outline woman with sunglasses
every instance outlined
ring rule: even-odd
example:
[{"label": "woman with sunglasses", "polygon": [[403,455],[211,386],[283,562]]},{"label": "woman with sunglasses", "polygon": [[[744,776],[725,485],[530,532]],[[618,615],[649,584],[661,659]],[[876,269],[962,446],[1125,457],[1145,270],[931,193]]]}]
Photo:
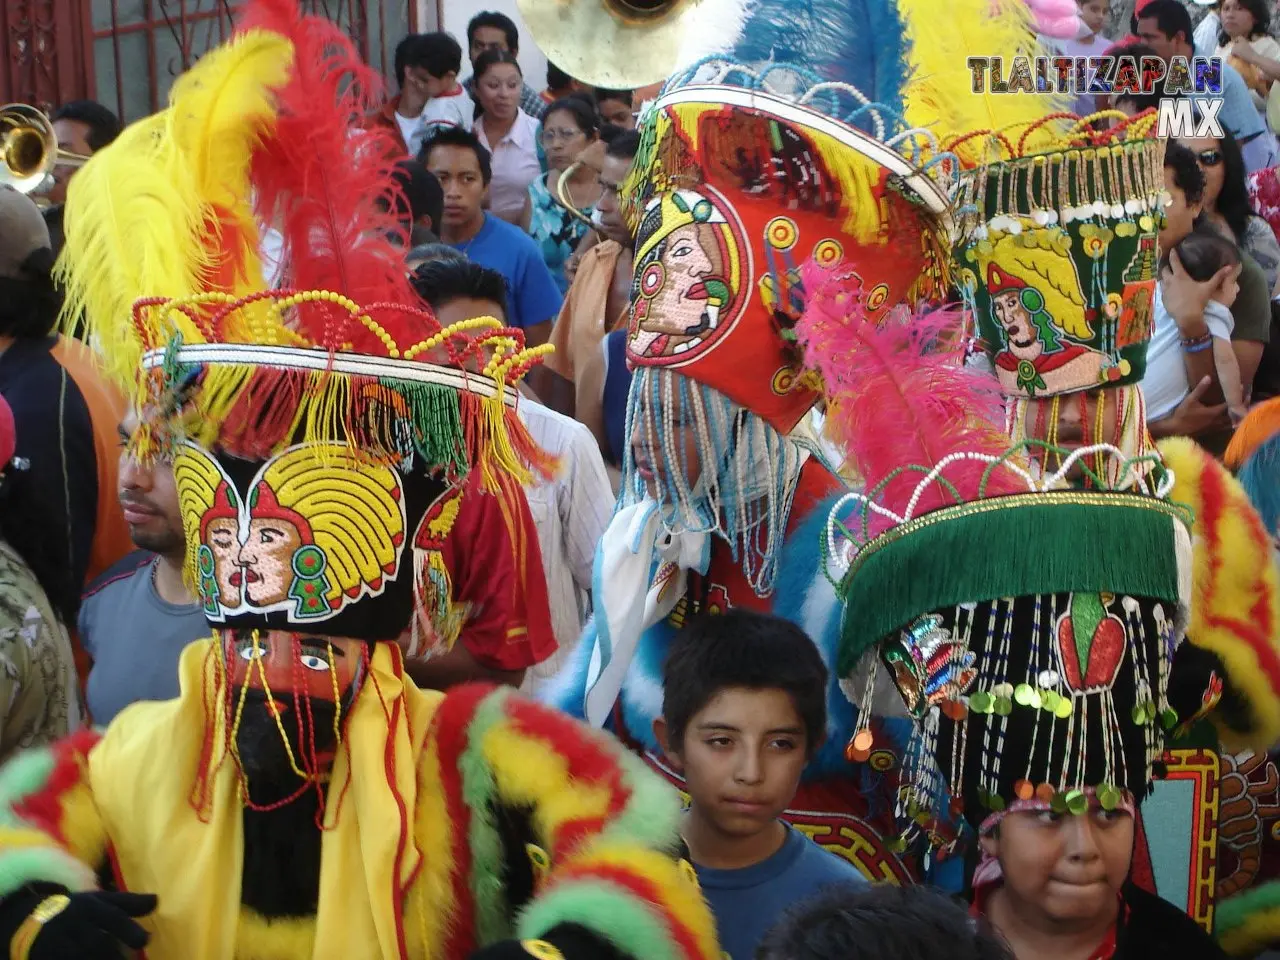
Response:
[{"label": "woman with sunglasses", "polygon": [[1181,142],[1194,153],[1205,179],[1203,214],[1206,220],[1256,261],[1266,277],[1268,291],[1275,291],[1280,273],[1280,243],[1266,221],[1254,212],[1247,181],[1245,165],[1237,141],[1225,130],[1222,137],[1184,138]]},{"label": "woman with sunglasses", "polygon": [[1204,177],[1204,188],[1201,217],[1222,235],[1234,241],[1241,250],[1241,270],[1238,280],[1240,291],[1231,309],[1234,325],[1232,338],[1247,399],[1265,347],[1270,338],[1271,314],[1270,298],[1277,290],[1277,279],[1280,274],[1280,245],[1267,222],[1253,212],[1246,180],[1245,166],[1238,143],[1227,131],[1221,138],[1184,138],[1180,142],[1191,150]]}]

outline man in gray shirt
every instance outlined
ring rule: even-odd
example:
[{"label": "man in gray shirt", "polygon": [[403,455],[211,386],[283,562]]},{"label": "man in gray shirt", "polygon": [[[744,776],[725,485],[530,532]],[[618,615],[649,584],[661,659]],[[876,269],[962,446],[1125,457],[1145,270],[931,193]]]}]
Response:
[{"label": "man in gray shirt", "polygon": [[[140,548],[111,567],[87,588],[78,618],[79,638],[93,662],[87,685],[87,706],[94,725],[105,726],[121,710],[136,701],[172,699],[178,695],[178,660],[185,645],[210,633],[203,612],[183,581],[184,537],[171,465],[159,461],[146,466],[122,454],[119,469],[119,498],[134,544]],[[120,426],[122,441],[127,442],[138,423],[132,412]]]}]

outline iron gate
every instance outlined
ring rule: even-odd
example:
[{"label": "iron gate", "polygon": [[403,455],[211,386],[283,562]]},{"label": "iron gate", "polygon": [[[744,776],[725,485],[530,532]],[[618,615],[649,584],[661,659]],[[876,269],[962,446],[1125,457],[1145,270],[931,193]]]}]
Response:
[{"label": "iron gate", "polygon": [[[0,74],[0,102],[29,102],[47,111],[65,101],[87,96],[100,100],[129,123],[162,107],[174,79],[230,34],[236,10],[244,0],[0,0],[0,27],[4,32],[6,63]],[[338,23],[353,39],[364,60],[389,75],[395,44],[408,32],[419,27],[415,0],[303,0],[303,6]]]},{"label": "iron gate", "polygon": [[46,111],[60,102],[88,95],[87,66],[89,58],[87,7],[72,0],[0,0],[0,31],[2,31],[5,61],[0,71],[0,103],[15,101],[30,103]]}]

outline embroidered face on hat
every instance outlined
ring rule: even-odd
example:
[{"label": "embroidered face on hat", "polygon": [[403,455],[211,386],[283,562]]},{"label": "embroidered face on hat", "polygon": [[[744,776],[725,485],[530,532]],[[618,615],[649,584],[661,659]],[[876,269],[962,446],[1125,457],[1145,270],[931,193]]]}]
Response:
[{"label": "embroidered face on hat", "polygon": [[975,318],[978,333],[995,366],[1003,392],[1010,397],[1037,398],[1137,383],[1142,379],[1151,332],[1162,210],[1162,142],[1152,137],[1133,137],[1121,142],[1014,158],[963,173],[958,196],[957,283]]},{"label": "embroidered face on hat", "polygon": [[[174,470],[186,531],[197,540],[198,591],[210,622],[268,629],[351,620],[350,611],[359,606],[363,619],[389,619],[382,637],[373,625],[336,628],[333,635],[394,640],[408,625],[413,593],[388,588],[401,578],[406,533],[408,492],[419,503],[445,485],[443,478],[423,486],[421,478],[405,477],[392,467],[362,460],[343,445],[298,445],[260,463],[212,453],[185,443],[176,456]],[[363,617],[376,606],[382,617]]]},{"label": "embroidered face on hat", "polygon": [[[417,345],[402,350],[380,322],[365,315],[390,341],[386,356],[317,350],[294,329],[295,346],[174,342],[143,356],[144,377],[162,421],[145,442],[171,455],[188,550],[188,570],[211,626],[244,630],[315,631],[321,635],[374,641],[424,637],[423,652],[451,645],[463,621],[443,556],[469,471],[477,470],[494,491],[544,463],[515,415],[513,383],[543,351],[525,351],[518,334],[485,317],[443,329],[427,312],[405,306],[387,313],[415,318]],[[236,311],[266,302],[291,305],[299,331],[334,318],[334,296],[279,294],[229,302],[203,329],[236,329]],[[184,304],[164,301],[140,304],[141,313],[181,312]],[[282,314],[278,308],[257,321],[265,326]],[[141,327],[162,325],[152,316]]]},{"label": "embroidered face on hat", "polygon": [[695,86],[665,94],[646,118],[642,147],[631,177],[632,216],[638,224],[628,355],[636,367],[671,369],[713,388],[786,434],[819,398],[818,382],[804,377],[793,331],[805,304],[801,268],[810,259],[829,265],[844,261],[860,274],[868,309],[873,315],[902,300],[931,296],[940,289],[942,270],[937,238],[944,206],[938,186],[896,153],[860,131],[781,98],[731,87]]}]

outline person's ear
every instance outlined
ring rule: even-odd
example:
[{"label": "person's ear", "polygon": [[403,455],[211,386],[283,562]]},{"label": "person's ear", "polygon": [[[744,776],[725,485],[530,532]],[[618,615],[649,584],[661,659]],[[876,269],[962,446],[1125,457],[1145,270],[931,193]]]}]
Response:
[{"label": "person's ear", "polygon": [[678,752],[674,751],[670,744],[668,727],[664,717],[658,716],[652,722],[653,733],[663,753],[677,773],[683,773],[683,762]]}]

